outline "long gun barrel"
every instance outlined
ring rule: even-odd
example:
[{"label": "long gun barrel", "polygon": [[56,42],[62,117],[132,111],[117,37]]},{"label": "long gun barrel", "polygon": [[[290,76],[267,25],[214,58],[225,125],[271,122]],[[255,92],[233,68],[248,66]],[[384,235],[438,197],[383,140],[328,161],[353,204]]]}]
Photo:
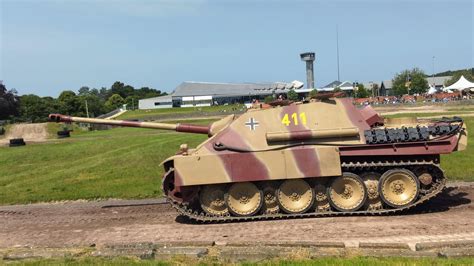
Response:
[{"label": "long gun barrel", "polygon": [[154,129],[173,130],[179,132],[184,132],[202,134],[210,134],[210,126],[206,126],[186,124],[180,124],[182,123],[174,124],[161,123],[149,122],[140,122],[120,120],[99,119],[95,118],[90,118],[76,117],[58,114],[49,114],[49,120],[55,122],[71,122],[84,123],[97,124],[117,126],[130,127],[149,128]]}]

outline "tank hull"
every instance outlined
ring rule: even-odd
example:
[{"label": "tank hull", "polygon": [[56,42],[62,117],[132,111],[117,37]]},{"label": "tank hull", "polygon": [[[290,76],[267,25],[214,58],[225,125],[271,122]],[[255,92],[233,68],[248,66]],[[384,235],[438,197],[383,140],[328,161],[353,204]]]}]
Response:
[{"label": "tank hull", "polygon": [[[220,221],[237,221],[299,217],[313,217],[339,215],[373,215],[397,213],[414,207],[428,200],[441,192],[445,184],[445,176],[439,165],[441,155],[465,149],[467,132],[461,119],[456,118],[433,122],[409,119],[384,120],[372,110],[358,110],[346,100],[337,99],[331,103],[317,103],[300,106],[289,106],[246,113],[188,154],[175,156],[164,163],[166,173],[163,179],[163,190],[171,203],[181,214],[197,221],[207,222]],[[307,114],[319,109],[320,116],[306,117],[306,124],[301,126],[301,114]],[[260,132],[251,127],[257,121],[264,130]],[[331,119],[334,113],[339,113],[338,119]],[[294,118],[288,122],[287,117]]]}]

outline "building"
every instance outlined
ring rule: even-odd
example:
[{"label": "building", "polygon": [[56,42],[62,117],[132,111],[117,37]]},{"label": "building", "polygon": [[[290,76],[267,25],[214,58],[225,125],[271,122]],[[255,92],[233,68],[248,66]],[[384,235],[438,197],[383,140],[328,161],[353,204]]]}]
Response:
[{"label": "building", "polygon": [[380,87],[379,95],[382,96],[386,96],[393,95],[392,91],[393,87],[393,83],[392,80],[385,80],[381,82]]},{"label": "building", "polygon": [[162,96],[150,98],[139,100],[139,104],[138,105],[139,109],[151,109],[164,108],[168,108],[172,107],[172,96],[170,95],[164,95],[166,96]]},{"label": "building", "polygon": [[254,100],[258,100],[262,101],[266,96],[273,95],[287,94],[292,88],[298,93],[305,93],[306,91],[303,87],[303,82],[295,81],[288,83],[283,82],[261,83],[223,83],[201,82],[184,82],[177,87],[170,95],[139,100],[139,109],[151,109],[169,107],[197,107],[238,103],[250,103]]},{"label": "building", "polygon": [[434,87],[438,90],[440,90],[445,87],[444,86],[445,82],[451,79],[453,77],[451,76],[442,76],[438,77],[427,77],[426,79],[430,87]]}]

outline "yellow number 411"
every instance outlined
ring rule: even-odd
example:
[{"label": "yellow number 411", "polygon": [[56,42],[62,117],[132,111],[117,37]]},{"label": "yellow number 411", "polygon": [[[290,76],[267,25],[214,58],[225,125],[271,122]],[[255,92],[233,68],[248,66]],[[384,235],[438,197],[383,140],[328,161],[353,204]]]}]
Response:
[{"label": "yellow number 411", "polygon": [[307,121],[305,112],[303,112],[298,114],[296,113],[291,114],[291,119],[290,121],[290,116],[289,114],[285,114],[281,121],[285,126],[289,126],[292,122],[296,126],[300,124],[301,123],[302,125],[306,125]]}]

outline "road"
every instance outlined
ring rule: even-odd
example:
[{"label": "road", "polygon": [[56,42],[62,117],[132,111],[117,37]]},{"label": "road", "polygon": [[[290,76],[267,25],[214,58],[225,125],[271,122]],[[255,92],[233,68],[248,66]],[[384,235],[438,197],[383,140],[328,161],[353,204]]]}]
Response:
[{"label": "road", "polygon": [[0,248],[28,246],[35,247],[66,247],[100,245],[115,243],[186,241],[254,242],[277,241],[303,241],[307,240],[336,241],[414,242],[422,240],[474,240],[474,183],[457,187],[450,187],[430,202],[402,215],[390,216],[362,217],[358,216],[298,219],[216,224],[194,224],[177,215],[176,211],[162,200],[135,200],[131,201],[119,200],[96,201],[92,202],[81,201],[57,203],[5,206],[0,206]]}]

